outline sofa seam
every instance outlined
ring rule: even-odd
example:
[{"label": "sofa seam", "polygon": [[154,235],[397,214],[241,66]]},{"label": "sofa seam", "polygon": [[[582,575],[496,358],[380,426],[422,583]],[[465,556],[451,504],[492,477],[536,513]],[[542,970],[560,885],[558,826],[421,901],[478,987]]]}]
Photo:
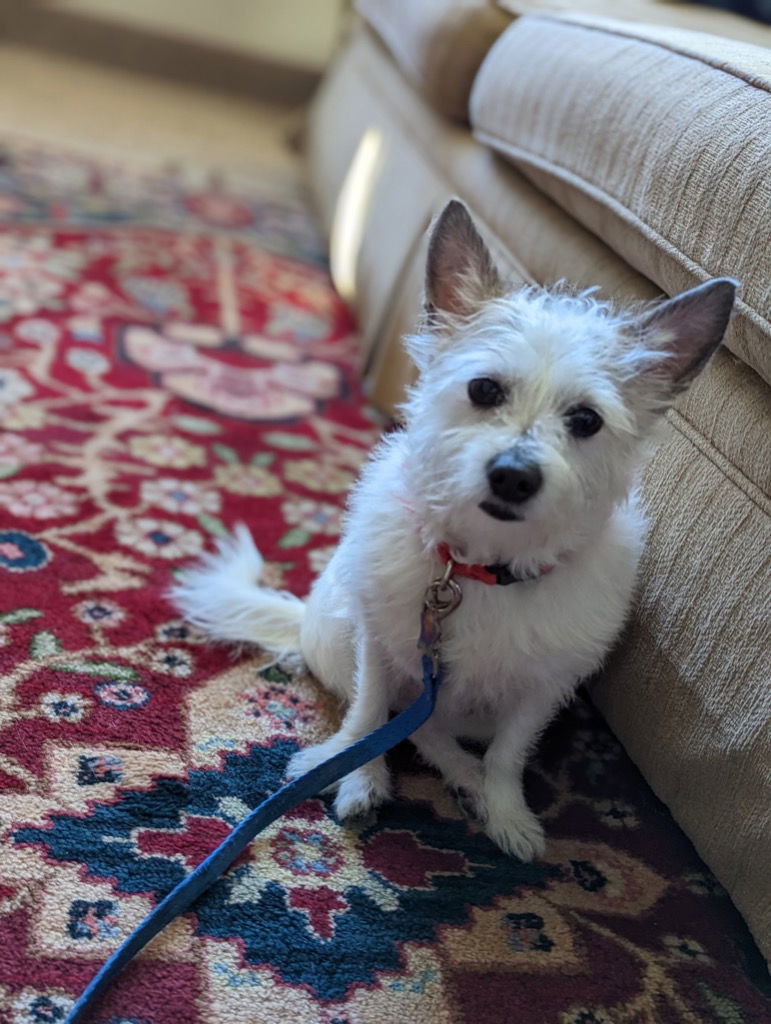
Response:
[{"label": "sofa seam", "polygon": [[[638,228],[654,244],[665,243],[681,266],[690,273],[699,272],[704,275],[706,280],[716,275],[704,268],[634,212],[618,198],[598,185],[568,168],[542,155],[512,144],[498,134],[472,124],[474,133],[477,138],[513,158],[532,165],[537,169],[553,173],[555,177],[573,185],[590,198],[604,204],[627,223]],[[771,323],[751,305],[738,297],[736,303],[742,314],[753,323],[757,320],[766,333],[771,333]],[[603,239],[606,245],[611,244]]]},{"label": "sofa seam", "polygon": [[[771,86],[763,84],[756,78],[750,77],[752,72],[743,72],[734,66],[721,63],[717,57],[710,58],[658,39],[648,38],[630,31],[624,31],[623,27],[610,27],[605,25],[588,23],[583,21],[544,12],[524,15],[513,23],[517,24],[524,19],[535,21],[556,23],[597,33],[633,41],[664,50],[726,74],[767,95],[771,95]],[[683,32],[694,32],[709,36],[714,34],[675,26],[667,26]],[[639,22],[629,22],[629,24],[646,24]],[[743,42],[748,46],[755,46],[755,44]]]},{"label": "sofa seam", "polygon": [[751,479],[740,469],[717,447],[709,443],[701,431],[678,409],[670,409],[666,417],[671,426],[694,447],[734,486],[741,491],[756,509],[767,517],[771,517],[771,501],[764,493],[761,487]]}]

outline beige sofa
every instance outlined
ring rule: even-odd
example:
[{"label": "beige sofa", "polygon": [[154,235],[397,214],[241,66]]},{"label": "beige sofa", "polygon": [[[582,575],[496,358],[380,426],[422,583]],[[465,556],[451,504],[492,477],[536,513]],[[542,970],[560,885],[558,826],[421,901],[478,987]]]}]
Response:
[{"label": "beige sofa", "polygon": [[705,375],[670,415],[671,432],[645,473],[644,490],[652,521],[633,623],[591,693],[621,740],[734,899],[767,956],[771,955],[771,736],[769,699],[771,500],[771,28],[712,9],[644,0],[533,3],[430,0],[358,0],[358,13],[311,110],[308,139],[309,176],[330,241],[333,275],[360,315],[366,377],[375,402],[392,411],[412,373],[399,341],[419,310],[426,226],[450,194],[469,203],[513,279],[547,284],[562,278],[621,300],[671,294],[714,275],[731,274],[743,282],[741,301],[724,346]]}]

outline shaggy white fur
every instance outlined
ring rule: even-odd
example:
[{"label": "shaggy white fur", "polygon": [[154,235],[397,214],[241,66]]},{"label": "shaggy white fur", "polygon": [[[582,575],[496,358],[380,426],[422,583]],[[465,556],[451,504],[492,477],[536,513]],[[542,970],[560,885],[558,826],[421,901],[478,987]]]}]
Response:
[{"label": "shaggy white fur", "polygon": [[[341,729],[324,743],[299,752],[290,767],[298,775],[377,727],[416,696],[422,675],[416,642],[426,587],[444,568],[435,550],[445,541],[460,561],[507,564],[513,572],[537,574],[545,562],[556,566],[548,575],[502,587],[462,579],[463,604],[444,623],[442,653],[445,674],[435,714],[412,738],[423,757],[438,769],[502,849],[526,860],[543,852],[543,829],[523,797],[522,774],[528,750],[561,703],[569,700],[580,680],[597,671],[629,612],[645,526],[634,488],[635,476],[664,410],[704,365],[722,338],[732,307],[736,282],[720,278],[649,310],[620,313],[588,294],[505,289],[464,205],[452,200],[436,223],[429,247],[425,328],[407,341],[421,374],[404,407],[404,429],[380,442],[351,496],[341,545],[305,601],[258,586],[262,561],[245,527],[184,576],[172,594],[182,612],[215,639],[256,643],[280,657],[298,650],[318,679],[349,703]],[[389,776],[383,757],[342,779],[335,800],[340,819],[365,813],[389,796]],[[484,757],[476,757],[458,743],[463,736],[488,742]]]}]

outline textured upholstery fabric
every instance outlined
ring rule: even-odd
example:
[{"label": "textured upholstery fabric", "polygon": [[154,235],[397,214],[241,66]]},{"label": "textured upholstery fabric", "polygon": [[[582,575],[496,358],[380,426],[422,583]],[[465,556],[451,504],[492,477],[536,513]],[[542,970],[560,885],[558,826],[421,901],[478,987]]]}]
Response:
[{"label": "textured upholstery fabric", "polygon": [[742,301],[725,343],[767,380],[771,380],[771,190],[771,51],[702,34],[603,20],[565,20],[525,16],[515,21],[496,43],[480,69],[471,98],[472,122],[476,136],[513,161],[533,182],[669,295],[715,275],[730,274],[742,281]]},{"label": "textured upholstery fabric", "polygon": [[723,350],[670,418],[672,429],[647,468],[643,490],[652,525],[641,567],[638,605],[624,641],[593,688],[593,697],[658,794],[668,804],[741,910],[766,956],[771,956],[771,889],[768,884],[768,861],[771,844],[771,689],[771,669],[769,580],[771,576],[771,466],[768,440],[771,435],[771,405],[768,387],[746,366]]},{"label": "textured upholstery fabric", "polygon": [[471,87],[480,63],[496,38],[510,22],[511,16],[487,0],[391,0],[356,0],[357,9],[387,47],[403,72],[437,111],[449,117],[464,121],[468,120],[468,100]]}]

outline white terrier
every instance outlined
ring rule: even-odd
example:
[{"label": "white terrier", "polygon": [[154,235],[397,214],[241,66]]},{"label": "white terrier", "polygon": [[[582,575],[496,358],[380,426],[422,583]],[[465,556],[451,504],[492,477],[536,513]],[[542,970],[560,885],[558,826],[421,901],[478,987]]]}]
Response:
[{"label": "white terrier", "polygon": [[[421,660],[416,644],[425,592],[452,559],[462,587],[462,605],[444,621],[441,659],[445,670],[434,715],[411,739],[424,759],[439,770],[500,848],[525,860],[543,853],[543,830],[523,797],[522,774],[528,752],[558,707],[569,700],[579,681],[597,671],[629,612],[645,523],[634,490],[635,475],[665,409],[702,369],[722,339],[733,306],[736,282],[716,279],[641,313],[620,313],[591,297],[529,288],[512,291],[503,284],[464,204],[452,200],[433,227],[428,255],[425,326],[407,343],[421,374],[404,407],[404,429],[382,439],[352,493],[343,538],[306,600],[258,586],[262,561],[244,527],[181,579],[172,596],[187,618],[218,640],[256,643],[280,658],[297,651],[322,683],[350,704],[341,727],[329,740],[296,754],[289,771],[297,776],[377,728],[416,697],[421,685]],[[335,808],[340,819],[364,814],[390,796],[389,773],[382,757],[347,775],[338,785]],[[485,756],[479,758],[459,744],[460,737],[486,741]]]}]

